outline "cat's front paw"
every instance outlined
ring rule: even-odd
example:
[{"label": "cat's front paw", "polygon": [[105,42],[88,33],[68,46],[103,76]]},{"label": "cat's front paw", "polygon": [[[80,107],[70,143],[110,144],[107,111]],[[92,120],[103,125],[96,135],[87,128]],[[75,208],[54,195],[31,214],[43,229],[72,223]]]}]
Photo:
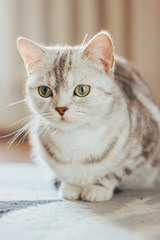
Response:
[{"label": "cat's front paw", "polygon": [[81,190],[80,187],[73,185],[71,185],[66,183],[62,183],[60,189],[59,193],[60,197],[70,200],[75,200],[80,199],[80,194]]},{"label": "cat's front paw", "polygon": [[87,186],[82,189],[81,196],[82,200],[92,202],[101,202],[106,201],[111,199],[113,195],[113,190],[104,188],[103,186],[91,185],[89,185]]}]

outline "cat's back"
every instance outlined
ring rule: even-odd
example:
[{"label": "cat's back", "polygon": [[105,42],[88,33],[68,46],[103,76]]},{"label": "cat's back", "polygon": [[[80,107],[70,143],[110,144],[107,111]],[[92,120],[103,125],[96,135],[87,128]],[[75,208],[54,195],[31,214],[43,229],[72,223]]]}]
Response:
[{"label": "cat's back", "polygon": [[[142,155],[143,155],[147,158],[149,157],[151,152],[152,153],[156,151],[154,150],[159,148],[160,136],[160,111],[158,107],[154,102],[152,98],[151,94],[148,88],[142,79],[140,75],[135,69],[130,62],[121,58],[117,57],[116,56],[114,76],[114,79],[120,90],[125,100],[128,110],[128,114],[130,115],[131,127],[133,132],[132,139],[135,135],[141,144],[143,149]],[[149,154],[148,149],[151,149]]]},{"label": "cat's back", "polygon": [[[157,105],[155,104],[150,91],[148,87],[137,70],[136,70],[130,62],[120,57],[116,56],[115,58],[115,62],[114,79],[119,87],[122,93],[126,100],[126,102],[130,110],[136,108],[140,109],[144,109],[150,113],[153,119],[157,121],[160,129],[160,111]],[[144,112],[143,110],[142,113]]]},{"label": "cat's back", "polygon": [[148,98],[152,99],[151,94],[148,88],[144,82],[143,81],[141,76],[137,70],[134,67],[131,62],[123,58],[116,56],[115,59],[115,64],[114,77],[117,82],[119,85],[126,98],[131,101],[135,99],[138,93],[142,93],[144,95]]}]

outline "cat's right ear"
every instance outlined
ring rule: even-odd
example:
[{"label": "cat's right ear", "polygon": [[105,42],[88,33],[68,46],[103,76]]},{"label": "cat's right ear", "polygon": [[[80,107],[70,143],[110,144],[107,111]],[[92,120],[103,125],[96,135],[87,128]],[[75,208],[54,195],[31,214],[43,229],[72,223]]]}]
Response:
[{"label": "cat's right ear", "polygon": [[17,45],[20,53],[24,61],[26,69],[29,70],[31,69],[37,64],[41,61],[45,53],[45,51],[41,49],[38,45],[31,41],[27,39],[20,37],[17,40]]},{"label": "cat's right ear", "polygon": [[114,63],[114,50],[113,43],[111,37],[108,32],[105,31],[101,31],[93,37],[85,47],[83,50],[84,53],[87,57],[89,59],[92,61],[102,65],[105,71],[108,72],[111,70],[113,71]]}]

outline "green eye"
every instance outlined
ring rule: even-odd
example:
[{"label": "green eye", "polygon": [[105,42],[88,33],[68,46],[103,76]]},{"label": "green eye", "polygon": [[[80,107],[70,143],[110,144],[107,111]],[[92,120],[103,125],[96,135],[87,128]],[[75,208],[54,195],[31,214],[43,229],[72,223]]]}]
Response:
[{"label": "green eye", "polygon": [[86,85],[79,85],[75,88],[74,93],[74,94],[80,97],[84,97],[88,95],[90,91],[90,86]]},{"label": "green eye", "polygon": [[52,91],[49,87],[45,86],[40,86],[39,88],[38,86],[38,91],[41,97],[47,98],[53,95]]}]

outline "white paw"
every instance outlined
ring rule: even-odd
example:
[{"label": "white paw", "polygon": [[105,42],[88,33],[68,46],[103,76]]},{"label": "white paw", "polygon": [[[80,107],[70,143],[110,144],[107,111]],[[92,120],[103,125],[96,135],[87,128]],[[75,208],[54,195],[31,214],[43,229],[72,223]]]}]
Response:
[{"label": "white paw", "polygon": [[80,198],[80,194],[81,190],[80,187],[73,185],[71,185],[66,183],[62,183],[60,189],[59,193],[60,197],[70,200],[76,200]]},{"label": "white paw", "polygon": [[113,195],[113,190],[109,189],[109,188],[107,189],[102,186],[93,185],[89,185],[87,186],[82,189],[81,196],[82,200],[92,202],[101,202],[106,201],[111,199]]}]

